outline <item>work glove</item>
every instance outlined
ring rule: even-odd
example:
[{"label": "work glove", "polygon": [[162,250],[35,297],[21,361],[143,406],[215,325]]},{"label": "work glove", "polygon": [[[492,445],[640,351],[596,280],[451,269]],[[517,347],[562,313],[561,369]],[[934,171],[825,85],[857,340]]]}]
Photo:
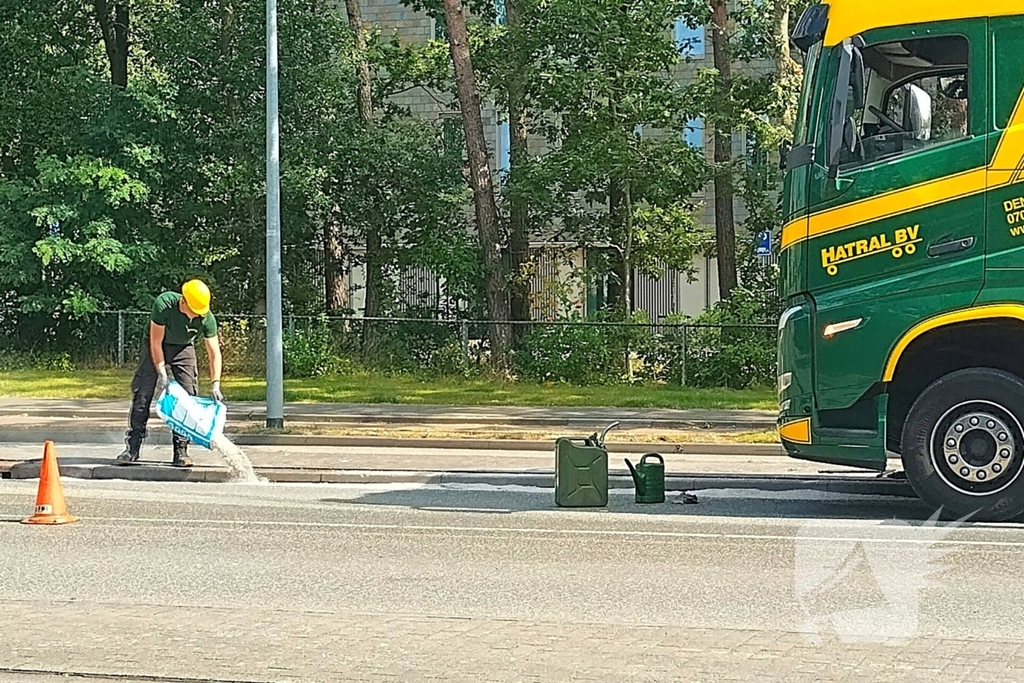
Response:
[{"label": "work glove", "polygon": [[169,381],[167,371],[165,364],[161,363],[157,369],[157,381],[155,389],[155,394],[158,396],[162,395],[166,389]]},{"label": "work glove", "polygon": [[221,390],[220,385],[220,381],[213,381],[212,386],[211,394],[213,399],[220,403],[224,403],[224,396]]}]

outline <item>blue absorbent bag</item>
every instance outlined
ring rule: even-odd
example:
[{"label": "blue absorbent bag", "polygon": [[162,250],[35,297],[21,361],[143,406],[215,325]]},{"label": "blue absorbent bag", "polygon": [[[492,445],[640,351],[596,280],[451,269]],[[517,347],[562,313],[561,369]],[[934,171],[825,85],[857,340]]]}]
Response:
[{"label": "blue absorbent bag", "polygon": [[193,442],[210,449],[214,439],[223,432],[226,419],[226,406],[210,398],[190,396],[176,381],[170,381],[165,391],[157,400],[157,413],[172,430],[188,438]]}]

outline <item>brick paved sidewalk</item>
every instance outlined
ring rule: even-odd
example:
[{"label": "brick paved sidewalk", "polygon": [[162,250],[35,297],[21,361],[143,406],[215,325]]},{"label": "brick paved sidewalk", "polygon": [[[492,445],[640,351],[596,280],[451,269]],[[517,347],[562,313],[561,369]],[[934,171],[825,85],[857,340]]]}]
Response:
[{"label": "brick paved sidewalk", "polygon": [[1,601],[0,609],[6,617],[0,625],[0,676],[11,669],[239,681],[464,681],[468,683],[527,681],[649,682],[750,680],[807,681],[972,681],[1013,682],[1024,680],[1024,650],[1020,642],[919,638],[905,643],[859,644],[832,642],[816,645],[799,633],[695,628],[682,626],[587,623],[585,614],[574,622],[554,623],[517,620],[323,612],[257,611],[213,607],[76,603],[29,603]]}]

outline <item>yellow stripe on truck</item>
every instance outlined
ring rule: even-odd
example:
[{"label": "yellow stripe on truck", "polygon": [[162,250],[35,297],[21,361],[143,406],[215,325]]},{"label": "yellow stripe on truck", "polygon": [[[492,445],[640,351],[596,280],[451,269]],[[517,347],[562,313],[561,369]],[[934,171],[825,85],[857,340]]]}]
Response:
[{"label": "yellow stripe on truck", "polygon": [[1016,304],[993,304],[974,307],[946,313],[927,319],[916,325],[902,336],[892,351],[887,362],[882,379],[886,382],[892,381],[900,358],[907,348],[914,340],[928,332],[940,327],[956,323],[999,318],[1006,318],[1024,321],[1024,305]]},{"label": "yellow stripe on truck", "polygon": [[[902,214],[984,192],[987,184],[987,169],[982,168],[920,184],[838,207],[809,217],[806,229],[806,238],[814,238],[852,228]],[[782,249],[792,246],[794,241],[787,242],[787,236],[784,228]],[[800,240],[798,226],[789,236],[791,240]]]}]

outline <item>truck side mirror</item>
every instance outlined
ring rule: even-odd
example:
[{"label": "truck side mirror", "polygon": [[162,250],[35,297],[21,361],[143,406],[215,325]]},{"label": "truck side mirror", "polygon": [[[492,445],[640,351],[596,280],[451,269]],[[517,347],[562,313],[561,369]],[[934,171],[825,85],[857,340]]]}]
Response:
[{"label": "truck side mirror", "polygon": [[793,29],[791,36],[792,43],[802,52],[806,54],[814,44],[823,39],[828,25],[829,5],[825,4],[812,4],[802,13]]}]

